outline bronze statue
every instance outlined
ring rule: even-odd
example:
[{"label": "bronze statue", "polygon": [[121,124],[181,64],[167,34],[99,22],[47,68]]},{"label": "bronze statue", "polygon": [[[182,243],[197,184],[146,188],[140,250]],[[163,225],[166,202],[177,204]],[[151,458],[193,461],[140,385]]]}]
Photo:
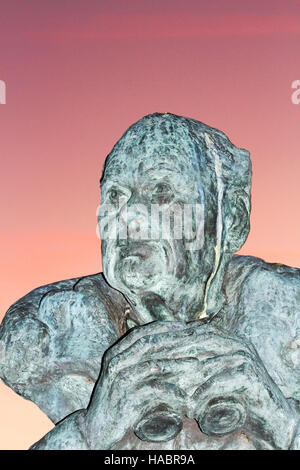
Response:
[{"label": "bronze statue", "polygon": [[19,394],[37,404],[57,425],[31,449],[287,449],[300,447],[299,411],[300,407],[300,326],[299,322],[300,288],[300,273],[298,269],[278,264],[271,264],[255,257],[234,255],[245,243],[249,230],[251,169],[249,153],[234,146],[222,132],[195,120],[171,114],[156,113],[144,117],[130,127],[116,144],[106,160],[101,181],[101,202],[99,224],[102,241],[103,273],[59,282],[36,289],[10,307],[0,327],[0,375],[3,381]]}]

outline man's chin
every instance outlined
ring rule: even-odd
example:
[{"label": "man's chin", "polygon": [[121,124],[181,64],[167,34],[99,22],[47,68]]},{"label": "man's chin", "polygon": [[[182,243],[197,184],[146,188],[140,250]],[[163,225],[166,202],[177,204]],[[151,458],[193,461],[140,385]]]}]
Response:
[{"label": "man's chin", "polygon": [[125,243],[111,242],[106,245],[105,255],[103,258],[103,267],[105,276],[110,285],[121,292],[126,296],[134,295],[136,297],[142,297],[145,291],[160,292],[160,286],[164,285],[167,279],[171,279],[174,277],[176,268],[174,248],[168,241],[163,240],[159,242],[153,241],[142,242],[138,241],[128,241]]}]

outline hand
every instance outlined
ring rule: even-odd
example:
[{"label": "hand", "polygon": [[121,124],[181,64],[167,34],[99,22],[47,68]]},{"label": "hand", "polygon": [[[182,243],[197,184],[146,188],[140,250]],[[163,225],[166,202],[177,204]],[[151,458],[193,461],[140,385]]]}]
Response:
[{"label": "hand", "polygon": [[269,376],[254,348],[243,340],[209,324],[176,322],[156,322],[133,330],[106,353],[102,372],[88,411],[88,431],[91,436],[98,436],[102,443],[103,448],[108,448],[123,437],[128,429],[132,429],[145,413],[148,407],[161,402],[167,403],[188,417],[200,420],[203,413],[203,404],[209,404],[221,398],[229,403],[239,404],[246,411],[246,421],[243,428],[259,446],[263,442],[272,447],[285,448],[290,444],[295,423],[295,419],[287,401],[279,389]]},{"label": "hand", "polygon": [[[191,382],[187,412],[187,416],[197,420],[203,433],[220,435],[218,425],[230,432],[232,417],[242,414],[243,429],[250,437],[257,447],[281,448],[286,449],[291,445],[298,419],[293,408],[269,375],[253,345],[244,338],[240,338],[210,324],[201,325],[197,322],[189,323],[188,328],[196,324],[189,347],[185,349],[186,356],[191,354],[199,360],[197,377],[200,383],[195,387],[195,380]],[[223,400],[224,406],[220,406]]]},{"label": "hand", "polygon": [[[166,403],[182,414],[187,397],[181,388],[176,385],[175,376],[182,374],[188,368],[189,358],[184,358],[179,361],[164,359],[164,352],[165,334],[169,340],[177,338],[178,330],[186,326],[184,322],[155,322],[132,330],[115,345],[108,350],[104,356],[103,365],[99,380],[95,387],[91,402],[86,415],[86,435],[91,448],[102,449],[110,449],[114,444],[122,439],[128,430],[133,429],[149,410]],[[162,357],[152,359],[155,354]]]}]

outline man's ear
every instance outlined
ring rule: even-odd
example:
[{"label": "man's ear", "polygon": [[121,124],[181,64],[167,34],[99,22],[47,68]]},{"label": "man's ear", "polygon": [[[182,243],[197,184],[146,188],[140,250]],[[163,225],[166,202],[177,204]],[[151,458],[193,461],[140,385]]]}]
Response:
[{"label": "man's ear", "polygon": [[228,188],[224,196],[223,203],[223,251],[230,253],[234,253],[240,250],[247,238],[250,228],[250,196],[242,189],[232,188]]}]

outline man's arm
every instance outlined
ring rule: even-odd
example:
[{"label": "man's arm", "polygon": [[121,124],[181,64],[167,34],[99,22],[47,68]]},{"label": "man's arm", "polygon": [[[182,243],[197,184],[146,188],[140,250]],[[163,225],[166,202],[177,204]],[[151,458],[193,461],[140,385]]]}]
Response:
[{"label": "man's arm", "polygon": [[89,450],[89,446],[86,439],[85,422],[85,416],[86,410],[79,410],[68,416],[58,424],[38,442],[31,446],[29,450]]}]

